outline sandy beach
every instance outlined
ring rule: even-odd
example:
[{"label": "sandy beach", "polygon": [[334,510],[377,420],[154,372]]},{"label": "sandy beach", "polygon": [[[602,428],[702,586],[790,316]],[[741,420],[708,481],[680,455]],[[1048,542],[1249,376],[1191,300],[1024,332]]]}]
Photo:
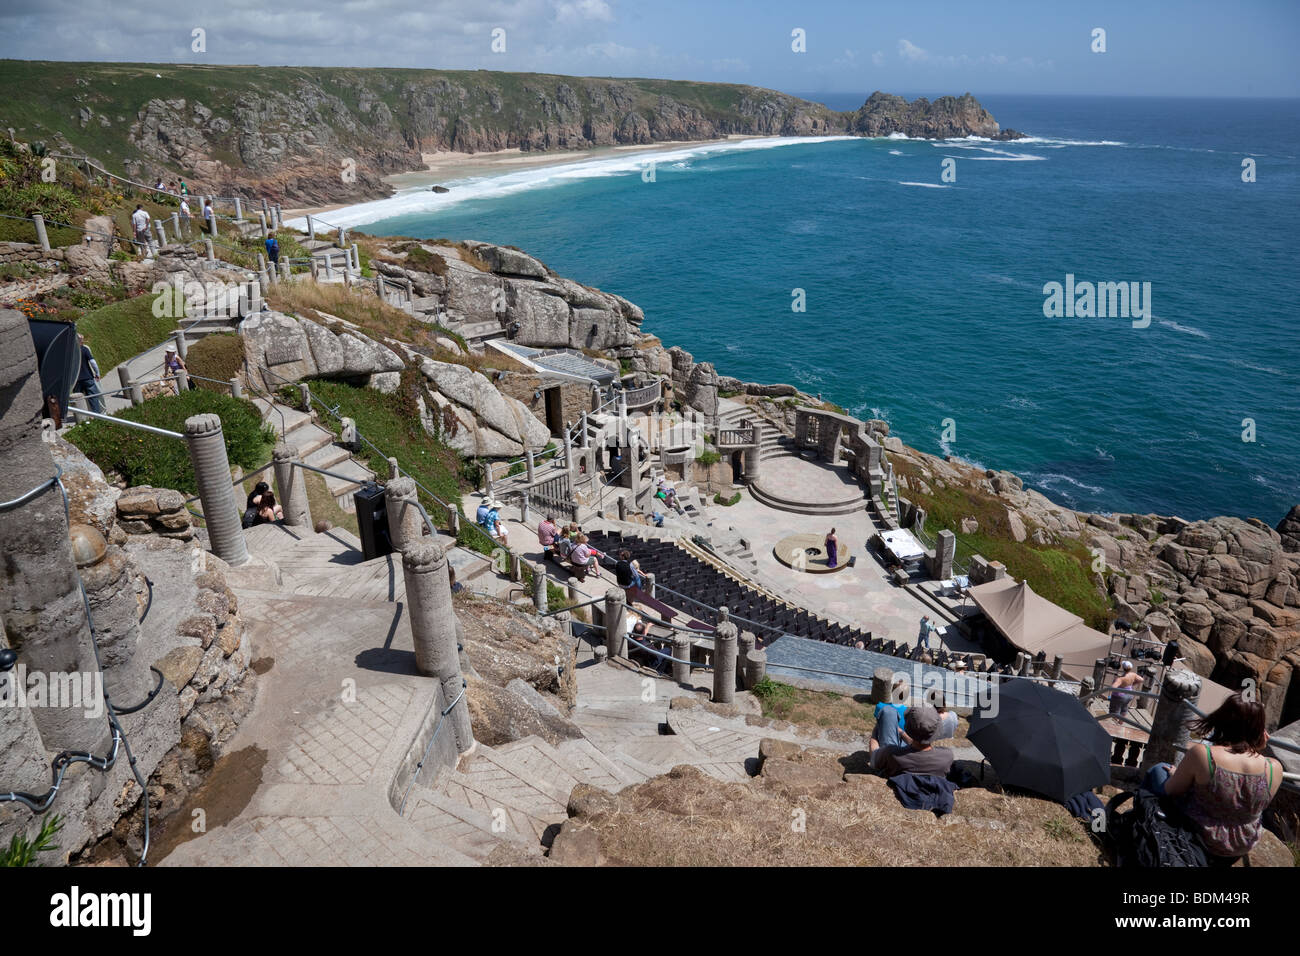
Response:
[{"label": "sandy beach", "polygon": [[[542,166],[561,166],[631,153],[657,153],[686,147],[761,138],[749,135],[734,134],[721,139],[686,141],[668,141],[647,145],[600,147],[591,149],[537,152],[513,148],[488,152],[473,153],[442,151],[421,154],[425,169],[387,176],[384,181],[397,190],[507,174],[523,168]],[[308,215],[323,216],[334,210],[358,205],[358,201],[328,205],[282,210],[285,220]]]}]

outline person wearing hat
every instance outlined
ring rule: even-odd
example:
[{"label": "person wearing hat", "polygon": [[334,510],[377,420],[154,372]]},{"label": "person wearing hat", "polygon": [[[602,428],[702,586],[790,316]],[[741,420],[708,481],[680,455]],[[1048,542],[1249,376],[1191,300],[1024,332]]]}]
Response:
[{"label": "person wearing hat", "polygon": [[1132,661],[1124,660],[1121,665],[1121,673],[1113,683],[1109,704],[1109,715],[1122,718],[1126,717],[1134,695],[1128,692],[1132,689],[1141,685],[1143,681],[1142,677],[1136,673]]},{"label": "person wearing hat", "polygon": [[[176,379],[176,395],[180,394],[178,371],[183,370],[188,371],[184,360],[180,358],[176,351],[175,347],[167,347],[163,363],[164,377]],[[192,381],[189,387],[193,388]]]},{"label": "person wearing hat", "polygon": [[909,742],[903,745],[882,746],[874,739],[870,741],[870,765],[888,777],[906,773],[931,774],[945,777],[952,766],[954,754],[950,748],[933,748],[933,742],[940,731],[942,723],[940,716],[933,706],[925,703],[909,707],[905,719],[905,739]]},{"label": "person wearing hat", "polygon": [[501,502],[495,499],[487,501],[488,512],[485,519],[484,526],[490,535],[508,549],[508,532],[501,519],[500,514]]}]

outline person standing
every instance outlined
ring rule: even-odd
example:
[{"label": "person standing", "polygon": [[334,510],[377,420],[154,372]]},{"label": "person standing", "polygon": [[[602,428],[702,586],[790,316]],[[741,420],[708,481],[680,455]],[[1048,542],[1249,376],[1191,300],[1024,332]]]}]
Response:
[{"label": "person standing", "polygon": [[191,210],[186,197],[182,196],[179,212],[183,238],[189,238],[192,219]]},{"label": "person standing", "polygon": [[217,234],[217,222],[211,199],[204,200],[204,206],[202,212],[204,220],[204,228],[214,238]]},{"label": "person standing", "polygon": [[1129,691],[1142,685],[1144,679],[1135,672],[1133,662],[1126,660],[1122,662],[1120,676],[1113,682],[1109,705],[1109,715],[1121,718],[1126,718],[1133,696]]},{"label": "person standing", "polygon": [[[165,377],[175,380],[175,395],[180,396],[180,388],[178,372],[182,370],[188,371],[184,360],[180,358],[175,349],[168,347],[165,352],[163,367]],[[192,388],[194,383],[190,382],[188,387]]]},{"label": "person standing", "polygon": [[78,339],[80,344],[81,358],[81,364],[76,388],[86,396],[91,411],[103,415],[104,408],[98,381],[101,376],[100,370],[89,347],[85,343],[84,335],[79,334]]},{"label": "person standing", "polygon": [[273,269],[278,266],[280,250],[277,238],[273,235],[268,235],[265,241],[266,252],[270,265]]},{"label": "person standing", "polygon": [[140,245],[142,254],[147,254],[150,242],[149,230],[151,218],[148,212],[144,210],[142,204],[138,204],[130,218],[136,243]]},{"label": "person standing", "polygon": [[930,636],[939,630],[927,616],[923,616],[920,623],[918,646],[926,649],[930,649]]},{"label": "person standing", "polygon": [[825,538],[825,546],[828,562],[828,566],[832,569],[836,568],[838,563],[838,540],[835,533],[835,529],[833,527]]}]

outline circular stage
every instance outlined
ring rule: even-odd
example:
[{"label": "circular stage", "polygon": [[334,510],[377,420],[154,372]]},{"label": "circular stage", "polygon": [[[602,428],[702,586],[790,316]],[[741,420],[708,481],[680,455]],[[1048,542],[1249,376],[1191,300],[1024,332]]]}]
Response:
[{"label": "circular stage", "polygon": [[815,534],[794,534],[781,539],[773,548],[773,553],[777,560],[794,570],[817,574],[835,573],[849,566],[847,553],[842,544],[837,553],[839,564],[833,568],[829,566],[824,541],[824,536]]}]

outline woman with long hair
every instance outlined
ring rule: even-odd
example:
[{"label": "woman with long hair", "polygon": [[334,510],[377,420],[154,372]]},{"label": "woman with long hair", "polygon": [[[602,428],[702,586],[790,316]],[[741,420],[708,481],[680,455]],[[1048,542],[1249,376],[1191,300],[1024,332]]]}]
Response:
[{"label": "woman with long hair", "polygon": [[1261,816],[1284,781],[1281,762],[1263,753],[1268,741],[1263,704],[1237,693],[1227,699],[1217,710],[1192,724],[1191,733],[1203,741],[1190,745],[1176,768],[1160,763],[1150,769],[1143,786],[1159,795],[1180,798],[1179,807],[1198,828],[1212,865],[1230,866],[1253,848],[1261,836]]}]

